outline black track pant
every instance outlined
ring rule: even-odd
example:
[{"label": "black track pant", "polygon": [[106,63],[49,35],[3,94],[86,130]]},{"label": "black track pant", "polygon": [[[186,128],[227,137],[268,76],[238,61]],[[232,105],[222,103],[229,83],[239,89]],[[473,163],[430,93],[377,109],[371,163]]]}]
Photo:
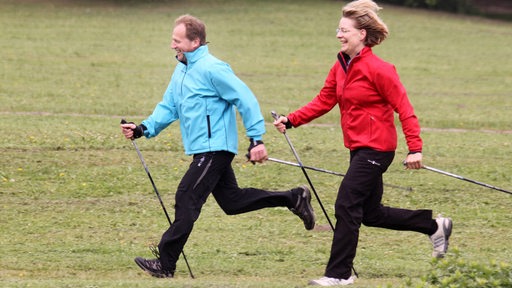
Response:
[{"label": "black track pant", "polygon": [[194,222],[198,219],[203,205],[211,192],[219,205],[227,215],[233,215],[256,210],[263,208],[280,206],[293,208],[292,191],[280,192],[273,192],[252,188],[239,188],[231,164],[235,154],[222,151],[198,154],[194,155],[191,165],[179,184],[175,198],[175,220],[169,229],[164,233],[158,246],[163,270],[174,272],[176,268],[176,263],[183,248],[193,228]]},{"label": "black track pant", "polygon": [[336,222],[331,251],[330,258],[326,268],[325,276],[329,277],[346,279],[350,277],[352,264],[355,257],[358,242],[359,230],[361,223],[367,226],[378,227],[396,230],[414,231],[426,234],[431,233],[432,229],[436,225],[433,219],[431,210],[410,210],[387,207],[381,204],[383,192],[383,181],[382,176],[394,159],[394,152],[381,152],[370,149],[351,150],[350,165],[339,189],[335,205]]}]

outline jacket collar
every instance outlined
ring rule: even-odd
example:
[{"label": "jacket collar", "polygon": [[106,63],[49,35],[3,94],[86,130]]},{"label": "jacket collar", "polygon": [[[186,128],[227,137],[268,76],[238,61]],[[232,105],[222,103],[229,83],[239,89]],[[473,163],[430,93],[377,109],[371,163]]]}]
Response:
[{"label": "jacket collar", "polygon": [[190,52],[184,52],[184,54],[187,60],[187,64],[192,64],[201,58],[209,53],[209,50],[207,45],[202,45],[195,50]]},{"label": "jacket collar", "polygon": [[[354,58],[354,59],[357,58],[359,56],[364,56],[368,54],[372,54],[373,53],[371,48],[367,46],[365,46]],[[338,53],[340,54],[344,57],[342,58],[345,59],[348,63],[349,59],[351,62],[353,59],[350,59],[350,58],[347,54],[343,53]]]},{"label": "jacket collar", "polygon": [[356,57],[358,56],[362,56],[362,57],[364,56],[373,54],[372,50],[373,49],[367,46],[365,46]]},{"label": "jacket collar", "polygon": [[338,53],[337,58],[338,56],[338,60],[342,67],[346,74],[349,64],[355,59],[357,59],[364,56],[373,54],[372,50],[370,47],[366,46],[352,59],[350,59],[349,55],[345,53]]}]

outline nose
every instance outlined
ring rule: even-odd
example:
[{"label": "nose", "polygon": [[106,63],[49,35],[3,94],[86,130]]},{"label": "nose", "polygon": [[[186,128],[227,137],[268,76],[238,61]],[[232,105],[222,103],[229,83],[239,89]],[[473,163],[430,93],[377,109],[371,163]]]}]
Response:
[{"label": "nose", "polygon": [[342,30],[338,28],[337,30],[336,28],[336,36],[339,40],[343,35],[343,34]]}]

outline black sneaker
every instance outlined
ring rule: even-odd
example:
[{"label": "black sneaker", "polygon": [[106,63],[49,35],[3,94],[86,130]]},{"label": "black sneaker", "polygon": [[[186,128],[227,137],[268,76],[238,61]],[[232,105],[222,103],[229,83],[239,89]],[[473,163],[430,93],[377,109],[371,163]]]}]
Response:
[{"label": "black sneaker", "polygon": [[292,193],[297,194],[297,202],[294,208],[289,209],[302,220],[304,224],[306,230],[312,230],[315,225],[315,216],[314,211],[311,205],[311,195],[309,190],[305,185],[300,187],[292,190]]},{"label": "black sneaker", "polygon": [[171,278],[173,277],[173,273],[169,271],[162,270],[161,262],[158,258],[156,259],[145,259],[141,257],[138,257],[134,259],[135,263],[143,270],[149,274],[154,277],[161,278]]}]

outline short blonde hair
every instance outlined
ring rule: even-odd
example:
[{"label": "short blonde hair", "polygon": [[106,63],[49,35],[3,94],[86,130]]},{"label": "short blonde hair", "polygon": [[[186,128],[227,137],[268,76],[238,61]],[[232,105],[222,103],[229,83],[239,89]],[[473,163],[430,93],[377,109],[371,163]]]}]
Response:
[{"label": "short blonde hair", "polygon": [[366,33],[365,45],[371,47],[380,44],[388,36],[389,32],[387,26],[380,18],[377,14],[378,11],[382,9],[373,0],[358,0],[348,3],[342,10],[342,16],[354,20],[357,29],[364,29]]}]

